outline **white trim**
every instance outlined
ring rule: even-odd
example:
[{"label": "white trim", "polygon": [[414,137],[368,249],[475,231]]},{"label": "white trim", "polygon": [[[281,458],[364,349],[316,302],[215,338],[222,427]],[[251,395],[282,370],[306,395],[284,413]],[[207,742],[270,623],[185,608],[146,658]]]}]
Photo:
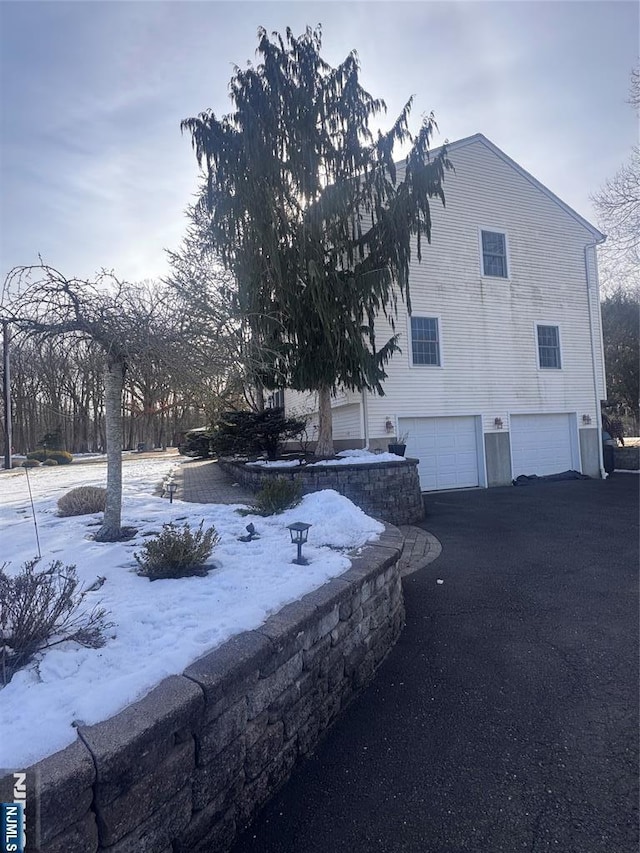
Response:
[{"label": "white trim", "polygon": [[[536,353],[536,362],[537,370],[546,374],[561,373],[564,369],[565,365],[564,361],[561,324],[558,321],[552,320],[547,321],[543,320],[534,320],[534,337]],[[560,367],[543,367],[540,362],[540,349],[538,333],[538,327],[545,326],[556,328],[558,333],[558,343],[560,362]]]},{"label": "white trim", "polygon": [[593,282],[600,321],[599,347],[602,369],[602,378],[604,399],[607,399],[607,382],[602,329],[602,317],[600,305],[599,280],[597,258],[596,242],[585,247],[584,251],[585,271],[585,277],[587,289],[587,308],[589,316],[589,323],[593,384],[597,434],[599,467],[601,479],[606,479],[607,475],[604,468],[604,455],[602,429],[601,403],[599,398],[595,348],[594,342],[593,309],[588,252],[592,251],[593,255],[594,270],[595,274]]},{"label": "white trim", "polygon": [[[440,314],[421,312],[413,312],[410,316],[407,312],[408,354],[409,367],[413,369],[442,369],[444,365],[443,338],[442,321]],[[425,319],[434,319],[437,321],[438,348],[439,364],[415,364],[413,361],[413,350],[412,327],[411,321],[413,317]]]},{"label": "white trim", "polygon": [[[509,238],[507,230],[502,226],[485,225],[478,226],[479,267],[480,269],[480,274],[482,278],[490,279],[496,281],[501,281],[509,283],[511,280],[511,260],[509,246]],[[504,236],[505,246],[505,254],[507,269],[507,276],[496,276],[486,273],[484,269],[484,254],[482,242],[482,232],[495,233],[500,234]]]}]

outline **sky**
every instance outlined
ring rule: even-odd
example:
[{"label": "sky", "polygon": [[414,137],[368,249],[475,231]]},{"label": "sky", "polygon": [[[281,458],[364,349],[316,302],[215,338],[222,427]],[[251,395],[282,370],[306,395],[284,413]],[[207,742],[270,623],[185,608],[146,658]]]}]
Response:
[{"label": "sky", "polygon": [[210,108],[219,116],[231,111],[227,87],[235,67],[255,59],[257,27],[300,34],[307,25],[323,24],[323,57],[334,66],[355,48],[362,66],[361,82],[372,95],[385,99],[389,110],[381,126],[389,126],[411,94],[415,96],[412,126],[417,131],[422,115],[433,110],[441,132],[436,144],[481,132],[589,221],[598,224],[590,197],[623,163],[638,140],[638,119],[628,103],[630,73],[640,54],[640,5],[635,2],[529,0],[449,2],[370,0],[359,2],[269,2],[160,0],[56,2],[0,0],[0,277],[14,266],[38,263],[38,255],[69,277],[90,277],[103,267],[132,282],[168,274],[167,249],[178,249],[187,225],[185,210],[199,188],[199,173],[188,135],[180,134],[180,121]]}]

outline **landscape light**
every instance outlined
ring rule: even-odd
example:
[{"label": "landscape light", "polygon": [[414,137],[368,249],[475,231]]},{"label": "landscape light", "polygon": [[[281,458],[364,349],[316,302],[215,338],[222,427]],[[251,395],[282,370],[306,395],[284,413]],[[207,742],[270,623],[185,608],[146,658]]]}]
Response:
[{"label": "landscape light", "polygon": [[173,497],[178,488],[178,484],[174,482],[168,482],[166,485],[166,490],[168,491],[170,503],[174,502],[173,501]]},{"label": "landscape light", "polygon": [[291,561],[294,563],[300,565],[307,565],[309,561],[302,557],[302,545],[306,543],[308,538],[308,530],[313,525],[302,522],[296,522],[287,526],[291,536],[291,543],[297,545],[297,558]]}]

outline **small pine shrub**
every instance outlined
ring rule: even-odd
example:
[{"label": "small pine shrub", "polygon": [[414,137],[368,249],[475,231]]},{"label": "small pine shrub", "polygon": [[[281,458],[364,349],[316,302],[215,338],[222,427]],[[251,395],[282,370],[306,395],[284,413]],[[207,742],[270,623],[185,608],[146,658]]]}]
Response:
[{"label": "small pine shrub", "polygon": [[58,466],[58,462],[55,459],[49,458],[42,463],[43,466],[53,467],[54,466]]},{"label": "small pine shrub", "polygon": [[203,576],[207,574],[204,564],[220,540],[214,526],[203,531],[203,520],[194,533],[186,521],[181,529],[170,523],[163,525],[163,532],[155,538],[145,542],[141,554],[135,552],[134,556],[139,566],[138,574],[152,580],[172,578],[176,579],[193,575]]},{"label": "small pine shrub", "polygon": [[37,449],[37,450],[27,453],[27,460],[36,460],[44,463],[46,460],[51,459],[55,460],[59,465],[70,464],[73,460],[73,455],[67,451],[61,450],[55,450]]},{"label": "small pine shrub", "polygon": [[71,639],[86,647],[99,648],[105,644],[104,632],[112,625],[104,622],[106,611],[98,606],[88,611],[80,609],[87,592],[80,589],[75,566],[53,561],[47,569],[39,572],[35,570],[37,559],[23,563],[21,571],[11,578],[5,571],[7,563],[0,566],[0,684],[7,684],[15,672],[29,663],[37,652]]},{"label": "small pine shrub", "polygon": [[65,517],[104,512],[106,501],[106,489],[100,487],[88,486],[81,486],[72,489],[60,498],[57,503],[58,507],[59,515]]},{"label": "small pine shrub", "polygon": [[286,417],[283,408],[273,408],[258,412],[237,411],[224,413],[207,434],[211,452],[218,455],[236,454],[251,455],[266,452],[269,459],[275,460],[282,443],[290,439],[299,438],[306,426],[306,421]]},{"label": "small pine shrub", "polygon": [[302,498],[300,483],[282,478],[264,480],[262,488],[256,495],[256,501],[254,506],[243,514],[257,514],[263,516],[279,514],[298,505]]},{"label": "small pine shrub", "polygon": [[21,467],[27,468],[31,468],[40,467],[40,460],[27,458],[22,462]]}]

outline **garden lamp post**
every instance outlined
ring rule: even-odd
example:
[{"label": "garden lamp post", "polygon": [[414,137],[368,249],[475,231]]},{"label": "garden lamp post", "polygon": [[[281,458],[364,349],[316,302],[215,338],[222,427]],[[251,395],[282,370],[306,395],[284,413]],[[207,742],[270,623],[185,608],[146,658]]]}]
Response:
[{"label": "garden lamp post", "polygon": [[297,545],[297,557],[292,562],[299,565],[307,565],[309,561],[305,558],[302,557],[302,545],[306,543],[308,538],[308,530],[313,525],[302,522],[296,522],[287,526],[291,536],[291,543]]},{"label": "garden lamp post", "polygon": [[173,501],[173,497],[178,487],[177,483],[173,482],[169,482],[165,485],[169,495],[169,500],[171,504]]}]

